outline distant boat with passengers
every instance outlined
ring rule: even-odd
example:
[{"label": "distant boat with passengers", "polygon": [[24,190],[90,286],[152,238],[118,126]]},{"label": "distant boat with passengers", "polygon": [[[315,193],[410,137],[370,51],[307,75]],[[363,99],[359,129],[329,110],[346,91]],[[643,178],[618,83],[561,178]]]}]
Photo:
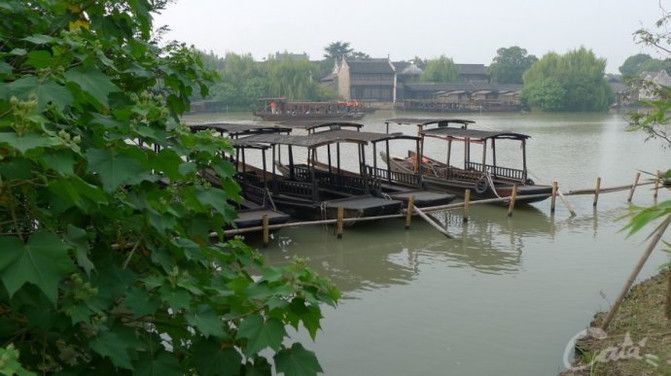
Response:
[{"label": "distant boat with passengers", "polygon": [[257,107],[253,114],[264,120],[269,121],[306,120],[332,119],[347,120],[356,120],[362,118],[368,110],[361,102],[355,101],[327,101],[323,102],[305,101],[291,101],[284,98],[260,98]]}]

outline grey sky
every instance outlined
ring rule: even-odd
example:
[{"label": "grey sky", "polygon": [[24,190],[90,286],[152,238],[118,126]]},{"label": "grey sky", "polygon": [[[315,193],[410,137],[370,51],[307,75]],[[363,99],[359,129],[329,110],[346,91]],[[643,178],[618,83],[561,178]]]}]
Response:
[{"label": "grey sky", "polygon": [[445,54],[459,63],[490,63],[498,47],[518,45],[539,57],[549,51],[563,52],[583,45],[594,50],[597,55],[608,59],[607,72],[615,72],[627,56],[640,52],[646,52],[658,57],[656,52],[633,43],[632,33],[642,26],[650,27],[661,15],[658,0],[616,0],[610,1],[588,0],[417,0],[410,1],[342,0],[325,2],[312,0],[246,0],[232,1],[210,0],[179,0],[156,18],[157,25],[168,25],[172,30],[167,36],[222,55],[227,52],[250,52],[258,59],[276,51],[307,52],[313,60],[321,58],[324,46],[333,41],[349,41],[354,48],[376,57],[390,56],[393,60],[409,59],[415,56],[433,57]]}]

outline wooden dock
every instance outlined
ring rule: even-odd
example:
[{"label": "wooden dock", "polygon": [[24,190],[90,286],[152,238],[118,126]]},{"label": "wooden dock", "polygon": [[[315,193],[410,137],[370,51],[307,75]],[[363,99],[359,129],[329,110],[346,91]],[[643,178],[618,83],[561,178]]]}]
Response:
[{"label": "wooden dock", "polygon": [[[316,225],[336,225],[340,231],[337,235],[342,236],[342,224],[350,224],[362,222],[405,218],[406,226],[409,227],[410,218],[419,215],[425,217],[431,213],[457,209],[464,210],[464,221],[468,220],[469,207],[475,205],[508,203],[507,212],[511,216],[514,209],[514,201],[511,205],[511,197],[506,197],[476,200],[467,200],[463,202],[453,203],[422,208],[420,212],[416,207],[409,210],[405,208],[394,214],[360,217],[353,216],[344,218],[338,215],[338,208],[343,208],[343,204],[347,204],[354,210],[361,207],[367,207],[369,199],[385,200],[381,198],[371,197],[363,199],[340,202],[333,200],[328,204],[328,208],[333,210],[333,215],[321,220],[282,223],[261,225],[227,230],[223,231],[225,236],[234,236],[248,233],[275,230],[286,228]],[[629,197],[633,197],[633,193],[637,187],[649,185],[659,186],[657,179],[641,182],[636,178],[633,184],[610,187],[601,187],[601,179],[597,180],[597,187],[593,188],[571,190],[564,192],[558,189],[553,189],[553,194],[551,202],[553,208],[556,201],[556,197],[585,195],[600,195],[617,192],[629,191]],[[563,197],[562,201],[572,215],[575,215],[575,211],[567,198]],[[409,195],[408,200],[415,200],[414,195]],[[218,233],[212,233],[212,237],[217,237]],[[537,196],[547,196],[542,193]],[[554,216],[554,211],[550,211]]]}]

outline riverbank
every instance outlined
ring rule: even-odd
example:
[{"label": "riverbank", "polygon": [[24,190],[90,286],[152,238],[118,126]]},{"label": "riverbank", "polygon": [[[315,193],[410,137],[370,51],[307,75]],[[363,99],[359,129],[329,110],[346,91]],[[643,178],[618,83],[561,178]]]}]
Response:
[{"label": "riverbank", "polygon": [[[628,376],[649,375],[671,375],[671,320],[666,319],[664,312],[667,291],[671,272],[665,271],[633,287],[627,295],[610,326],[607,337],[601,340],[592,338],[579,340],[576,346],[576,358],[573,366],[580,369],[564,372],[559,376],[582,376],[587,375],[602,376],[624,375]],[[590,327],[599,327],[606,313],[602,311],[596,315]]]}]

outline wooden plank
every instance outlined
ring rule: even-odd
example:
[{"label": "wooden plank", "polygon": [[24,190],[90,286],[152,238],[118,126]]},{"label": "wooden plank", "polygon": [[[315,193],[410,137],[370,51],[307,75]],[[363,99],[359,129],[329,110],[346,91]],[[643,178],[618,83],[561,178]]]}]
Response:
[{"label": "wooden plank", "polygon": [[264,247],[267,247],[269,243],[269,219],[267,214],[265,214],[262,219],[263,235],[263,243]]},{"label": "wooden plank", "polygon": [[508,217],[511,217],[513,213],[514,208],[516,199],[517,197],[517,187],[516,183],[513,187],[509,202],[508,213],[507,212]]},{"label": "wooden plank", "polygon": [[342,207],[338,207],[337,210],[336,234],[337,238],[341,239],[343,234],[344,224],[343,219],[344,221],[344,208]]},{"label": "wooden plank", "polygon": [[463,222],[468,222],[469,218],[470,197],[470,189],[466,189],[464,193],[463,212]]},{"label": "wooden plank", "polygon": [[594,197],[593,206],[596,207],[598,202],[601,184],[601,177],[597,177],[596,184],[595,192],[594,193]]},{"label": "wooden plank", "polygon": [[552,184],[551,204],[551,208],[550,209],[551,213],[554,213],[556,208],[556,198],[558,189],[558,185],[557,181],[553,181]]},{"label": "wooden plank", "polygon": [[632,202],[632,201],[636,186],[637,186],[640,178],[640,172],[637,172],[635,176],[635,179],[630,191],[629,196],[627,201],[630,203]]},{"label": "wooden plank", "polygon": [[406,212],[406,216],[405,227],[407,229],[409,229],[411,224],[413,214],[413,210],[415,207],[414,203],[415,199],[414,196],[410,196],[409,200],[408,201]]}]

